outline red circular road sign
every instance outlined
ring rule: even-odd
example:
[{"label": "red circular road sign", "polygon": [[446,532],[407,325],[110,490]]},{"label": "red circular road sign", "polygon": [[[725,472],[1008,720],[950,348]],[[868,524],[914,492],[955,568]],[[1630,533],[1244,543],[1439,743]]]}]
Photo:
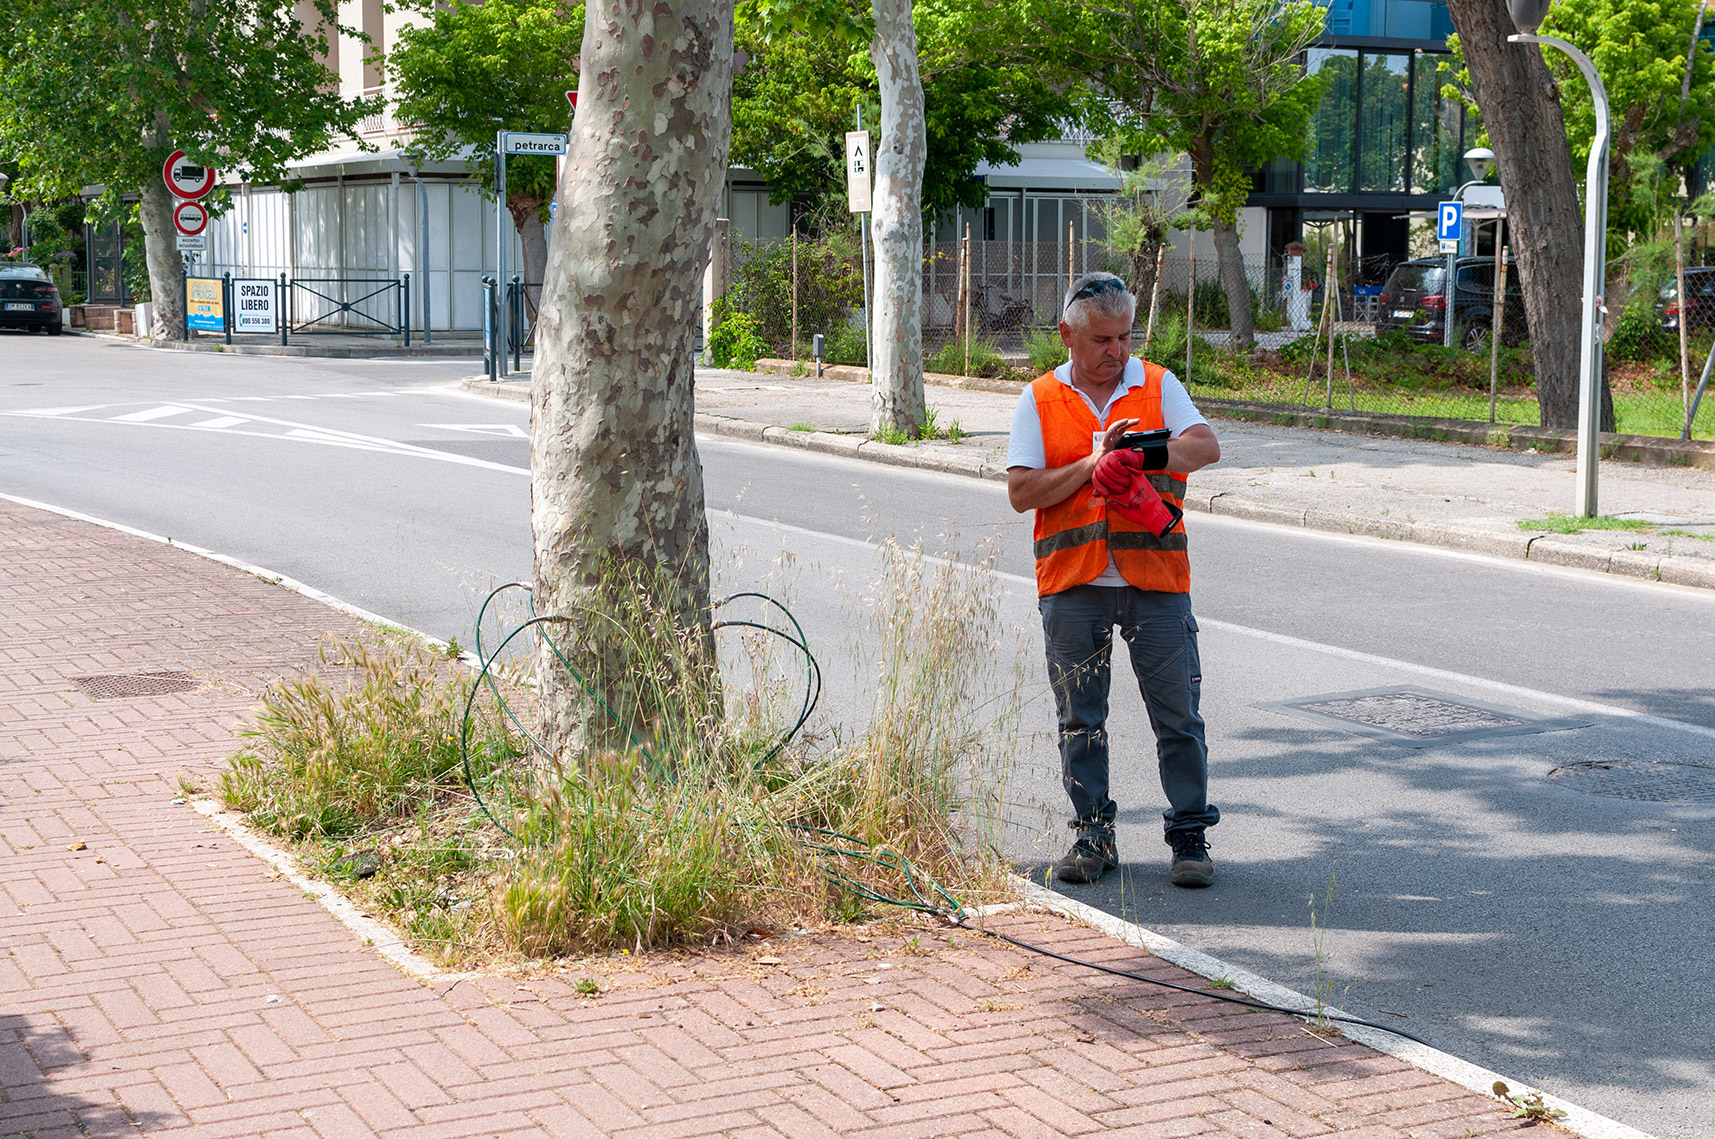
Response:
[{"label": "red circular road sign", "polygon": [[174,211],[174,224],[178,233],[187,236],[195,236],[204,232],[209,220],[208,210],[196,201],[185,201],[177,205]]},{"label": "red circular road sign", "polygon": [[216,173],[214,169],[190,162],[182,150],[176,150],[166,161],[163,168],[163,179],[170,192],[181,198],[192,200],[200,198],[209,193],[216,181]]}]

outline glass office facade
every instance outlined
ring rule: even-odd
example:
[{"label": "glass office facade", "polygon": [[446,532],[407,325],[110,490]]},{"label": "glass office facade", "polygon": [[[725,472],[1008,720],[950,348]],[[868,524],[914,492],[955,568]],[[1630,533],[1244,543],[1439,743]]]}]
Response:
[{"label": "glass office facade", "polygon": [[1475,113],[1440,92],[1451,77],[1440,68],[1448,60],[1445,39],[1454,29],[1442,0],[1319,0],[1327,10],[1324,34],[1305,54],[1305,69],[1319,80],[1320,93],[1301,162],[1275,161],[1257,173],[1249,205],[1268,209],[1268,244],[1276,255],[1286,244],[1332,225],[1355,258],[1375,259],[1378,266],[1405,258],[1409,242],[1407,214],[1430,209],[1467,178],[1460,156],[1474,144],[1480,128]]},{"label": "glass office facade", "polygon": [[1374,37],[1444,41],[1454,30],[1445,3],[1440,0],[1328,0],[1326,28],[1329,37]]},{"label": "glass office facade", "polygon": [[[1474,130],[1461,103],[1441,95],[1445,78],[1437,70],[1446,57],[1443,52],[1377,51],[1353,48],[1317,47],[1307,52],[1307,70],[1321,79],[1321,98],[1310,127],[1301,192],[1328,194],[1381,193],[1444,194],[1458,184],[1458,159]],[[1278,192],[1287,182],[1274,170],[1271,182]]]}]

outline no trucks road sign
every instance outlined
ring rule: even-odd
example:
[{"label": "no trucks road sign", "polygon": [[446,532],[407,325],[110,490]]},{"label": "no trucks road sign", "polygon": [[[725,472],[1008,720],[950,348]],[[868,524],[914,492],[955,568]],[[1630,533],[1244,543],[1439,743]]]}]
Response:
[{"label": "no trucks road sign", "polygon": [[164,182],[171,193],[180,198],[191,200],[200,199],[211,191],[216,181],[216,170],[189,161],[183,150],[175,150],[163,165]]}]

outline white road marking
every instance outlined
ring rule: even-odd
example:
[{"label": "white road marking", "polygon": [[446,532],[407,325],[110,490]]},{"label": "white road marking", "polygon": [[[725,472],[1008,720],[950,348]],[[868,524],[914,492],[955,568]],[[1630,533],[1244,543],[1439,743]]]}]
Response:
[{"label": "white road marking", "polygon": [[[1448,683],[1467,686],[1517,700],[1540,701],[1585,714],[1607,716],[1657,728],[1715,739],[1715,728],[1644,713],[1626,707],[1572,697],[1309,640],[1202,616],[1198,618],[1201,627],[1250,637],[1296,649],[1315,652],[1365,664],[1399,670]],[[855,547],[878,550],[878,543],[732,512],[710,510],[711,515],[724,517],[786,533],[794,533]],[[989,570],[999,579],[1035,589],[1035,578],[996,570]],[[959,563],[923,553],[924,560],[934,564],[974,569],[969,563]]]},{"label": "white road marking", "polygon": [[297,428],[286,431],[283,437],[330,445],[395,454],[409,454],[409,452],[377,442],[372,442],[342,437],[318,430]]},{"label": "white road marking", "polygon": [[189,424],[188,426],[195,428],[212,429],[222,429],[248,422],[245,418],[233,416],[224,416]]},{"label": "white road marking", "polygon": [[[230,434],[277,440],[282,439],[396,454],[503,472],[529,477],[529,469],[408,443],[294,421],[258,415],[244,417],[250,424],[265,424],[285,428],[282,432],[249,431],[232,428],[223,429]],[[195,425],[161,422],[157,420],[178,414],[198,412],[212,416],[219,410],[187,403],[118,417],[99,417],[64,415],[56,417],[64,421],[108,424],[123,422],[149,427],[191,431]],[[0,411],[0,415],[25,413]]]},{"label": "white road marking", "polygon": [[153,408],[112,417],[111,422],[127,422],[144,423],[176,415],[187,413],[193,409],[182,406],[161,406]]},{"label": "white road marking", "polygon": [[420,427],[523,439],[528,437],[527,433],[515,424],[419,424]]},{"label": "white road marking", "polygon": [[81,406],[21,410],[10,414],[49,417],[66,416],[99,409],[107,405],[85,405]]}]

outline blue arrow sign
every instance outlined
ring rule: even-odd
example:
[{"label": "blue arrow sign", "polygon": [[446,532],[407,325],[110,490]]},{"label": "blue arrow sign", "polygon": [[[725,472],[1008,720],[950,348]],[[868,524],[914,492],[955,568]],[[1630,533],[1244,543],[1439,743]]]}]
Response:
[{"label": "blue arrow sign", "polygon": [[1442,241],[1460,241],[1462,237],[1462,203],[1457,201],[1448,201],[1439,203],[1438,218],[1438,238]]}]

